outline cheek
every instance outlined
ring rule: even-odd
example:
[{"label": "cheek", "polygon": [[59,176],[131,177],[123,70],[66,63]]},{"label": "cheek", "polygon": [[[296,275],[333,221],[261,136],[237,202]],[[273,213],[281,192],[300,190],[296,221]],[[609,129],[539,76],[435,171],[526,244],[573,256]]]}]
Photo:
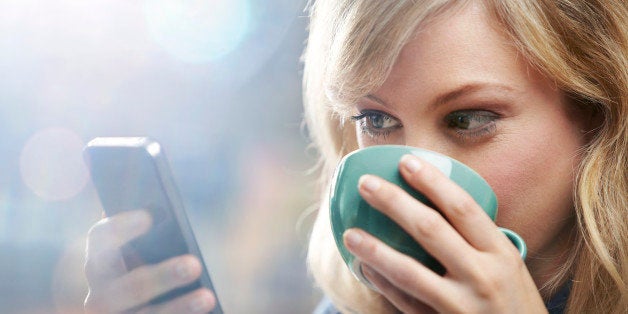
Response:
[{"label": "cheek", "polygon": [[[527,138],[508,143],[504,142],[500,143],[500,148],[483,161],[478,170],[487,180],[497,195],[499,204],[497,224],[508,228],[520,234],[528,242],[531,252],[537,251],[548,245],[556,238],[569,222],[569,218],[573,212],[573,200],[572,196],[574,177],[574,169],[579,161],[576,154],[580,143],[571,137],[550,137],[542,134],[529,134]],[[555,139],[562,138],[562,142]]]}]

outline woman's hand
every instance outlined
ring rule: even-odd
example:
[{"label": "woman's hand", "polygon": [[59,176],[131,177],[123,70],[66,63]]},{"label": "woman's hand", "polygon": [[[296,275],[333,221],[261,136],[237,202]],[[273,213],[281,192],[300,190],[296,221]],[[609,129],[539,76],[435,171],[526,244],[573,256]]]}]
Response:
[{"label": "woman's hand", "polygon": [[103,219],[94,225],[88,233],[85,272],[89,285],[89,292],[85,300],[85,309],[87,313],[126,313],[130,312],[147,313],[207,313],[214,307],[215,301],[213,294],[204,287],[165,303],[157,305],[146,305],[150,300],[177,287],[184,286],[198,279],[202,271],[202,267],[198,259],[191,255],[178,256],[154,265],[144,265],[128,271],[122,257],[120,248],[131,240],[147,232],[151,225],[151,217],[147,212],[138,210],[123,213]]},{"label": "woman's hand", "polygon": [[365,175],[360,179],[359,192],[367,202],[395,221],[446,268],[446,275],[440,276],[414,259],[395,250],[362,230],[356,229],[347,230],[344,235],[345,246],[362,262],[364,275],[373,283],[388,300],[404,313],[446,312],[451,313],[504,313],[509,312],[532,313],[546,312],[542,299],[524,263],[515,247],[474,200],[461,188],[431,165],[407,154],[400,162],[400,172],[410,185],[431,200],[443,215],[421,203],[397,186],[375,176]]}]

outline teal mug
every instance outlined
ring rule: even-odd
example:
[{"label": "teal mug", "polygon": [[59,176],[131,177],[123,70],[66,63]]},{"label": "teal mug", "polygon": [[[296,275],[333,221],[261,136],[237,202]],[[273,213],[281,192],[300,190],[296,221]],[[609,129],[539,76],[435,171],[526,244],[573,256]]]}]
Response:
[{"label": "teal mug", "polygon": [[[443,273],[444,269],[437,261],[421,248],[419,244],[396,223],[363,200],[358,191],[358,179],[365,174],[370,174],[378,176],[399,186],[415,198],[429,206],[435,208],[425,197],[407,184],[399,172],[398,165],[402,156],[406,154],[414,155],[433,165],[472,196],[477,203],[494,221],[497,213],[497,199],[489,184],[478,174],[467,166],[447,156],[427,150],[408,146],[388,145],[380,145],[357,150],[344,157],[339,164],[332,179],[330,195],[330,216],[333,235],[337,246],[344,261],[357,279],[371,288],[374,288],[362,274],[360,261],[353,256],[346,248],[343,241],[343,235],[346,230],[352,228],[359,228],[365,230],[396,250],[414,258],[436,272]],[[525,259],[527,250],[526,245],[522,238],[514,232],[504,228],[499,229],[507,236],[520,252],[521,257]]]}]

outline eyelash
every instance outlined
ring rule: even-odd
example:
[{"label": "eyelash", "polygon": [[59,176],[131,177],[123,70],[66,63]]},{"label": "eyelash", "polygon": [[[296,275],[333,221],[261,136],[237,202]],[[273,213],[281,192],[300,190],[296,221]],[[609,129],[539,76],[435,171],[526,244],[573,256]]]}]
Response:
[{"label": "eyelash", "polygon": [[[445,116],[444,120],[445,126],[449,129],[453,130],[455,136],[462,141],[471,140],[477,140],[481,139],[485,136],[494,132],[496,128],[496,122],[500,117],[498,114],[490,111],[471,109],[469,110],[461,110],[452,112]],[[454,118],[466,117],[471,119],[475,119],[476,123],[479,119],[482,126],[468,129],[457,128],[454,124],[455,123]]]},{"label": "eyelash", "polygon": [[[377,110],[362,110],[358,115],[350,117],[352,120],[359,124],[360,128],[362,134],[366,135],[374,139],[377,138],[385,138],[392,132],[402,127],[402,126],[398,119],[384,112]],[[375,118],[384,118],[393,120],[398,124],[392,127],[383,128],[378,130],[371,126],[369,126],[369,119],[372,126],[374,117]]]},{"label": "eyelash", "polygon": [[[485,136],[494,132],[496,125],[496,120],[500,119],[500,115],[491,111],[475,109],[460,110],[449,113],[444,117],[443,122],[446,128],[452,131],[454,136],[461,141],[467,141],[480,140]],[[385,138],[392,132],[402,127],[401,122],[396,118],[384,112],[377,110],[363,110],[357,115],[350,118],[360,125],[361,133],[375,139],[382,137]],[[392,127],[384,128],[378,130],[372,127],[372,120],[376,118],[382,118],[394,120],[398,124]],[[455,123],[460,122],[464,123],[464,120],[455,121],[455,119],[462,119],[467,118],[466,124],[471,124],[479,119],[483,121],[481,126],[469,129],[458,128]]]}]

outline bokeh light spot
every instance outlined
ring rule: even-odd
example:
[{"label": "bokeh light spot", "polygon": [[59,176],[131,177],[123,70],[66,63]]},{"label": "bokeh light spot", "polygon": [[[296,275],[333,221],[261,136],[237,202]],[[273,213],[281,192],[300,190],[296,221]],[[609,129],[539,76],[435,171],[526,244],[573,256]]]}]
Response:
[{"label": "bokeh light spot", "polygon": [[79,193],[84,187],[88,180],[87,170],[82,160],[82,151],[84,144],[80,137],[72,131],[64,128],[48,128],[40,131],[32,136],[26,143],[20,155],[20,170],[23,182],[37,195],[45,200],[54,201],[69,199]]},{"label": "bokeh light spot", "polygon": [[224,56],[235,49],[242,41],[249,29],[251,14],[249,0],[145,0],[144,10],[148,28],[154,40],[175,57],[185,62],[198,63],[212,61]]}]

